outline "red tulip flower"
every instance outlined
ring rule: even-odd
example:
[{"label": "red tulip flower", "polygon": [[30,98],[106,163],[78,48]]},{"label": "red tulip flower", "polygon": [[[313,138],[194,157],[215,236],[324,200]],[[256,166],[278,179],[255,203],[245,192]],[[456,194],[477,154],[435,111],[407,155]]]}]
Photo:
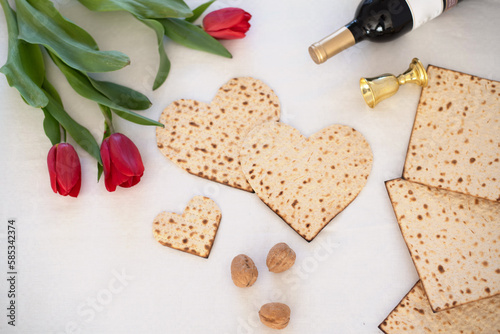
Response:
[{"label": "red tulip flower", "polygon": [[51,184],[51,186],[54,192],[64,196],[69,195],[73,197],[77,197],[79,193],[81,185],[81,167],[78,155],[72,145],[65,143],[61,143],[53,146],[49,151],[47,161]]},{"label": "red tulip flower", "polygon": [[105,183],[106,189],[110,192],[115,191],[117,186],[126,187],[131,187],[139,182],[144,172],[144,168],[139,150],[133,142],[127,137],[120,133],[113,133],[112,135],[105,139],[102,143],[100,150],[102,160],[105,179]]},{"label": "red tulip flower", "polygon": [[205,31],[214,38],[221,39],[239,39],[245,37],[245,33],[249,30],[250,26],[249,21],[252,17],[250,14],[239,8],[230,7],[214,11],[206,15],[203,20],[203,26]]}]

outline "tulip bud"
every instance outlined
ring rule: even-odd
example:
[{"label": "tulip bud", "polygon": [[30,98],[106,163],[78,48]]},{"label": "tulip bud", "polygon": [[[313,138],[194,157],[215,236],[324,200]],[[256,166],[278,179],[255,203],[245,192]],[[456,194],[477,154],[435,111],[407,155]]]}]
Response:
[{"label": "tulip bud", "polygon": [[68,196],[77,197],[79,193],[81,185],[81,167],[78,155],[72,145],[65,143],[61,143],[53,146],[49,151],[47,161],[51,184],[51,186],[54,192],[64,196]]},{"label": "tulip bud", "polygon": [[102,160],[105,179],[105,185],[107,190],[111,192],[115,191],[117,186],[126,187],[131,187],[139,182],[144,172],[144,168],[139,150],[133,142],[127,137],[120,133],[114,133],[105,139],[102,143],[100,150]]},{"label": "tulip bud", "polygon": [[245,33],[249,30],[250,26],[249,21],[252,16],[245,11],[239,8],[230,7],[214,11],[206,15],[203,21],[203,27],[206,32],[213,37],[219,39],[239,39],[245,37]]}]

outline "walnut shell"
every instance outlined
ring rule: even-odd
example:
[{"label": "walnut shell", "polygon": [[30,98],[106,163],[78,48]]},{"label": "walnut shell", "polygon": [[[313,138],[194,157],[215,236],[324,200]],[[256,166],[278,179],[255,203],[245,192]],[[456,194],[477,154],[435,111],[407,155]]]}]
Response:
[{"label": "walnut shell", "polygon": [[233,259],[231,265],[231,276],[233,281],[236,286],[241,287],[249,287],[253,285],[256,281],[258,276],[258,271],[254,263],[251,258],[244,254],[240,254]]},{"label": "walnut shell", "polygon": [[292,267],[296,259],[296,255],[294,251],[285,243],[279,243],[271,248],[267,257],[266,264],[270,271],[276,273],[280,273],[285,271]]},{"label": "walnut shell", "polygon": [[290,308],[286,304],[280,303],[269,303],[262,306],[259,312],[259,317],[262,323],[268,327],[275,329],[284,329],[288,324],[290,320],[290,316],[291,312]]}]

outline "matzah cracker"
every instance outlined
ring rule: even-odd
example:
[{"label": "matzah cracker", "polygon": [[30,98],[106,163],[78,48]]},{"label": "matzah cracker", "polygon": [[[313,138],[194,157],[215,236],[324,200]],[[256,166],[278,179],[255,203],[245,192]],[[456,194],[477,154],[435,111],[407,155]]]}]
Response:
[{"label": "matzah cracker", "polygon": [[161,152],[174,163],[190,173],[217,182],[248,191],[252,191],[241,170],[238,158],[242,140],[253,127],[269,120],[279,121],[280,105],[279,100],[272,89],[259,80],[253,78],[246,77],[233,79],[221,87],[212,102],[208,104],[192,100],[178,100],[169,105],[161,115],[159,120],[165,127],[156,129],[157,145]]},{"label": "matzah cracker", "polygon": [[433,311],[439,311],[495,295],[500,293],[500,203],[442,189],[427,186],[400,179],[385,182],[402,233],[422,282]]},{"label": "matzah cracker", "polygon": [[410,334],[431,333],[454,334],[487,334],[500,333],[500,295],[467,304],[445,311],[434,313],[430,307],[421,282],[419,281],[382,323],[379,327],[385,334]]},{"label": "matzah cracker", "polygon": [[214,201],[206,197],[200,196],[195,196],[189,202],[182,215],[168,212],[162,212],[154,219],[153,226],[153,234],[155,239],[162,245],[206,258],[209,256],[221,219],[221,214],[220,210]]},{"label": "matzah cracker", "polygon": [[500,201],[500,82],[485,79],[429,65],[428,69],[429,85],[423,88],[411,137],[403,173],[405,179],[436,187],[452,190],[495,201]]},{"label": "matzah cracker", "polygon": [[288,224],[307,241],[311,241],[335,216],[351,203],[365,185],[372,166],[372,154],[369,144],[361,134],[351,127],[340,125],[333,125],[323,129],[307,139],[292,127],[282,123],[268,122],[251,131],[244,141],[240,156],[241,165],[244,173],[257,195]]}]

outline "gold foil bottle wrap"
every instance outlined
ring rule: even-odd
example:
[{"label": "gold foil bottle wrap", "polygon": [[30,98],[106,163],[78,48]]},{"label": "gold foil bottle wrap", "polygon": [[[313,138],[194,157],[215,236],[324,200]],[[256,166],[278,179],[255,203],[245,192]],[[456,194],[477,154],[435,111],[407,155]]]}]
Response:
[{"label": "gold foil bottle wrap", "polygon": [[348,48],[355,45],[355,40],[353,35],[348,28],[344,27],[336,31],[336,32],[313,44],[309,48],[309,53],[311,57],[316,64],[320,64],[324,62],[335,55]]}]

